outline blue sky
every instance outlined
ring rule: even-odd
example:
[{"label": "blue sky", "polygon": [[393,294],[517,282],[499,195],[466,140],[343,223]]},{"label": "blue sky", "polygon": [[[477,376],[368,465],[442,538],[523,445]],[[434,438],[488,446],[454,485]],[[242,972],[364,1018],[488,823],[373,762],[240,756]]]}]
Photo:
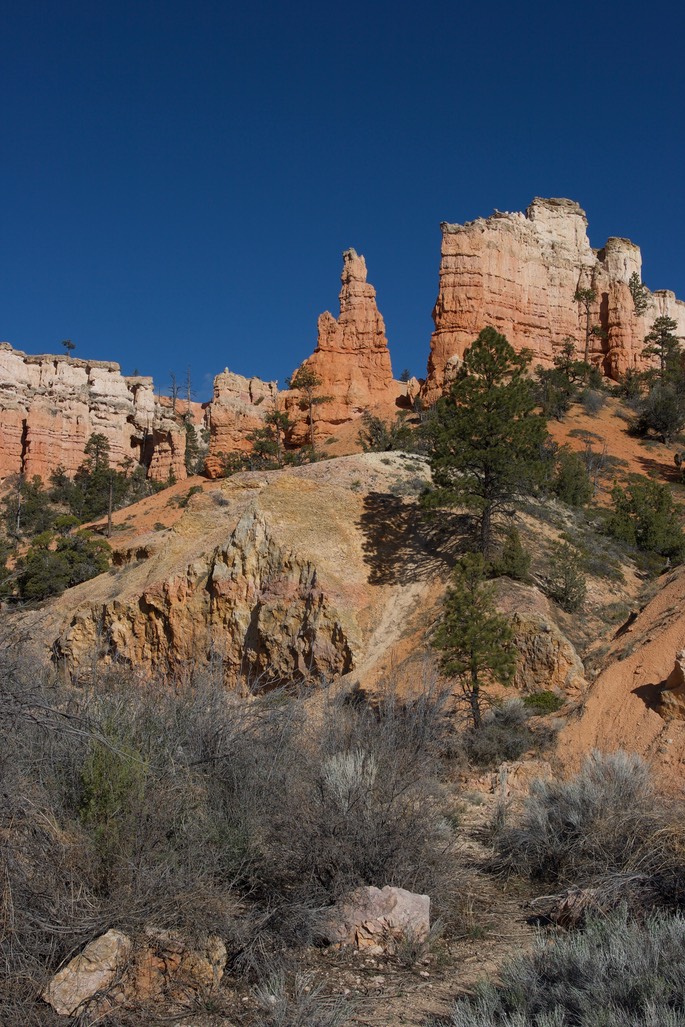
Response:
[{"label": "blue sky", "polygon": [[318,313],[337,309],[342,250],[352,245],[364,254],[386,323],[395,372],[425,373],[438,273],[441,220],[461,222],[499,210],[524,210],[534,195],[576,198],[589,214],[591,244],[601,246],[609,235],[627,236],[643,248],[643,278],[650,288],[670,288],[685,299],[685,201],[683,192],[685,69],[682,50],[685,15],[675,2],[541,3],[362,3],[188,2],[25,0],[4,4],[0,18],[0,192],[2,207],[0,338],[30,352],[57,352],[64,337],[76,342],[76,356],[118,360],[125,372],[150,373],[165,392],[172,369],[182,378],[190,365],[197,398],[209,399],[213,375],[224,368],[281,381],[314,349]]}]

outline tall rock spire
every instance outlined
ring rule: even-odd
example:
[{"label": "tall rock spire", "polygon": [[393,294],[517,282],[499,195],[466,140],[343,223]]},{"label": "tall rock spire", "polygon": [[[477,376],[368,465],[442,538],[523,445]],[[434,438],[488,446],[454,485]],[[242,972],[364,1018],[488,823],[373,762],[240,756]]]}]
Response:
[{"label": "tall rock spire", "polygon": [[[337,319],[329,312],[322,313],[318,320],[318,337],[316,350],[303,364],[320,378],[322,383],[316,390],[318,395],[328,397],[316,410],[316,435],[321,438],[330,435],[335,426],[351,420],[378,404],[393,401],[397,393],[393,378],[384,322],[377,306],[375,288],[368,283],[365,258],[351,248],[343,253],[342,287],[339,295],[340,311]],[[293,441],[304,441],[304,425],[299,423],[293,433]],[[295,417],[296,403],[288,403],[291,415]]]}]

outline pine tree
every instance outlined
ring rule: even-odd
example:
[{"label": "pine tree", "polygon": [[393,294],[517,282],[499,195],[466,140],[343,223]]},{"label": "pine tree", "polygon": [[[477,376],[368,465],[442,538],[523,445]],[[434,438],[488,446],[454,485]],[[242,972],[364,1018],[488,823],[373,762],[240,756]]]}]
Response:
[{"label": "pine tree", "polygon": [[492,586],[485,585],[484,576],[485,564],[481,554],[469,554],[461,558],[455,569],[452,586],[445,597],[443,619],[434,636],[433,645],[442,652],[440,666],[446,675],[458,680],[475,729],[482,727],[482,713],[484,702],[482,679],[485,674],[504,684],[510,683],[515,670],[516,658],[512,643],[513,632],[506,618],[495,611]]},{"label": "pine tree", "polygon": [[313,412],[314,406],[327,401],[329,397],[314,395],[314,390],[323,384],[319,375],[304,363],[293,375],[286,379],[286,384],[289,389],[297,390],[304,393],[302,408],[308,410],[309,422],[310,445],[313,452],[315,443],[314,436],[314,421]]},{"label": "pine tree", "polygon": [[513,507],[519,499],[530,494],[547,471],[546,446],[549,438],[544,417],[535,411],[536,404],[532,382],[525,376],[531,360],[529,355],[516,353],[504,337],[488,326],[467,351],[449,396],[441,399],[425,429],[430,449],[434,488],[425,498],[427,507],[468,506],[476,510],[480,551],[488,556],[492,548],[494,532],[493,518]]},{"label": "pine tree", "polygon": [[680,340],[676,333],[678,326],[676,320],[664,315],[657,318],[654,322],[649,333],[644,338],[645,346],[642,351],[642,356],[647,358],[656,357],[659,365],[657,372],[652,375],[661,383],[675,379],[682,379],[681,356],[681,345]]}]

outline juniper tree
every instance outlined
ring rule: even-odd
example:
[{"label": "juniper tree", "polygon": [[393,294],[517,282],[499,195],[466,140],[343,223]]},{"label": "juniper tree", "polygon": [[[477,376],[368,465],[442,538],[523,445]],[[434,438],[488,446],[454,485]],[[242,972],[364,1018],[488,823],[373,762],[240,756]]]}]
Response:
[{"label": "juniper tree", "polygon": [[482,676],[487,675],[504,684],[508,684],[513,676],[516,664],[516,655],[512,644],[513,632],[507,619],[494,611],[494,588],[484,581],[485,563],[481,554],[469,554],[461,558],[455,568],[452,585],[445,597],[443,618],[434,636],[433,645],[442,652],[440,663],[442,671],[449,677],[457,679],[461,688],[463,700],[467,703],[474,729],[481,728],[484,699],[482,691]]},{"label": "juniper tree", "polygon": [[516,352],[504,337],[489,326],[484,329],[466,353],[449,395],[438,401],[435,413],[426,426],[434,487],[423,500],[428,507],[466,506],[476,510],[479,549],[487,557],[491,552],[494,539],[494,519],[504,512],[510,511],[522,497],[532,492],[547,471],[546,447],[549,439],[544,416],[537,412],[533,384],[526,375],[530,362],[529,354]]}]

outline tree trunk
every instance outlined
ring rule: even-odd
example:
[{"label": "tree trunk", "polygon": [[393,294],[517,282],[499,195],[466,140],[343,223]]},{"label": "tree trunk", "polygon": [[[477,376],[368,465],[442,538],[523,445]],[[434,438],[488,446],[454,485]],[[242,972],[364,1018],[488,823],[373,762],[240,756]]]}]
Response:
[{"label": "tree trunk", "polygon": [[480,535],[481,550],[485,558],[487,559],[491,546],[492,536],[492,512],[491,505],[486,502],[481,518]]},{"label": "tree trunk", "polygon": [[310,393],[309,402],[309,408],[310,430],[310,444],[313,452],[314,448],[314,430],[313,411],[314,407],[313,398]]},{"label": "tree trunk", "polygon": [[109,490],[108,511],[107,533],[107,537],[111,539],[112,533],[112,518],[113,496],[113,482],[114,481],[110,480]]},{"label": "tree trunk", "polygon": [[482,719],[479,701],[479,682],[477,669],[472,669],[471,674],[471,681],[469,695],[469,701],[474,729],[479,730],[482,725]]}]

